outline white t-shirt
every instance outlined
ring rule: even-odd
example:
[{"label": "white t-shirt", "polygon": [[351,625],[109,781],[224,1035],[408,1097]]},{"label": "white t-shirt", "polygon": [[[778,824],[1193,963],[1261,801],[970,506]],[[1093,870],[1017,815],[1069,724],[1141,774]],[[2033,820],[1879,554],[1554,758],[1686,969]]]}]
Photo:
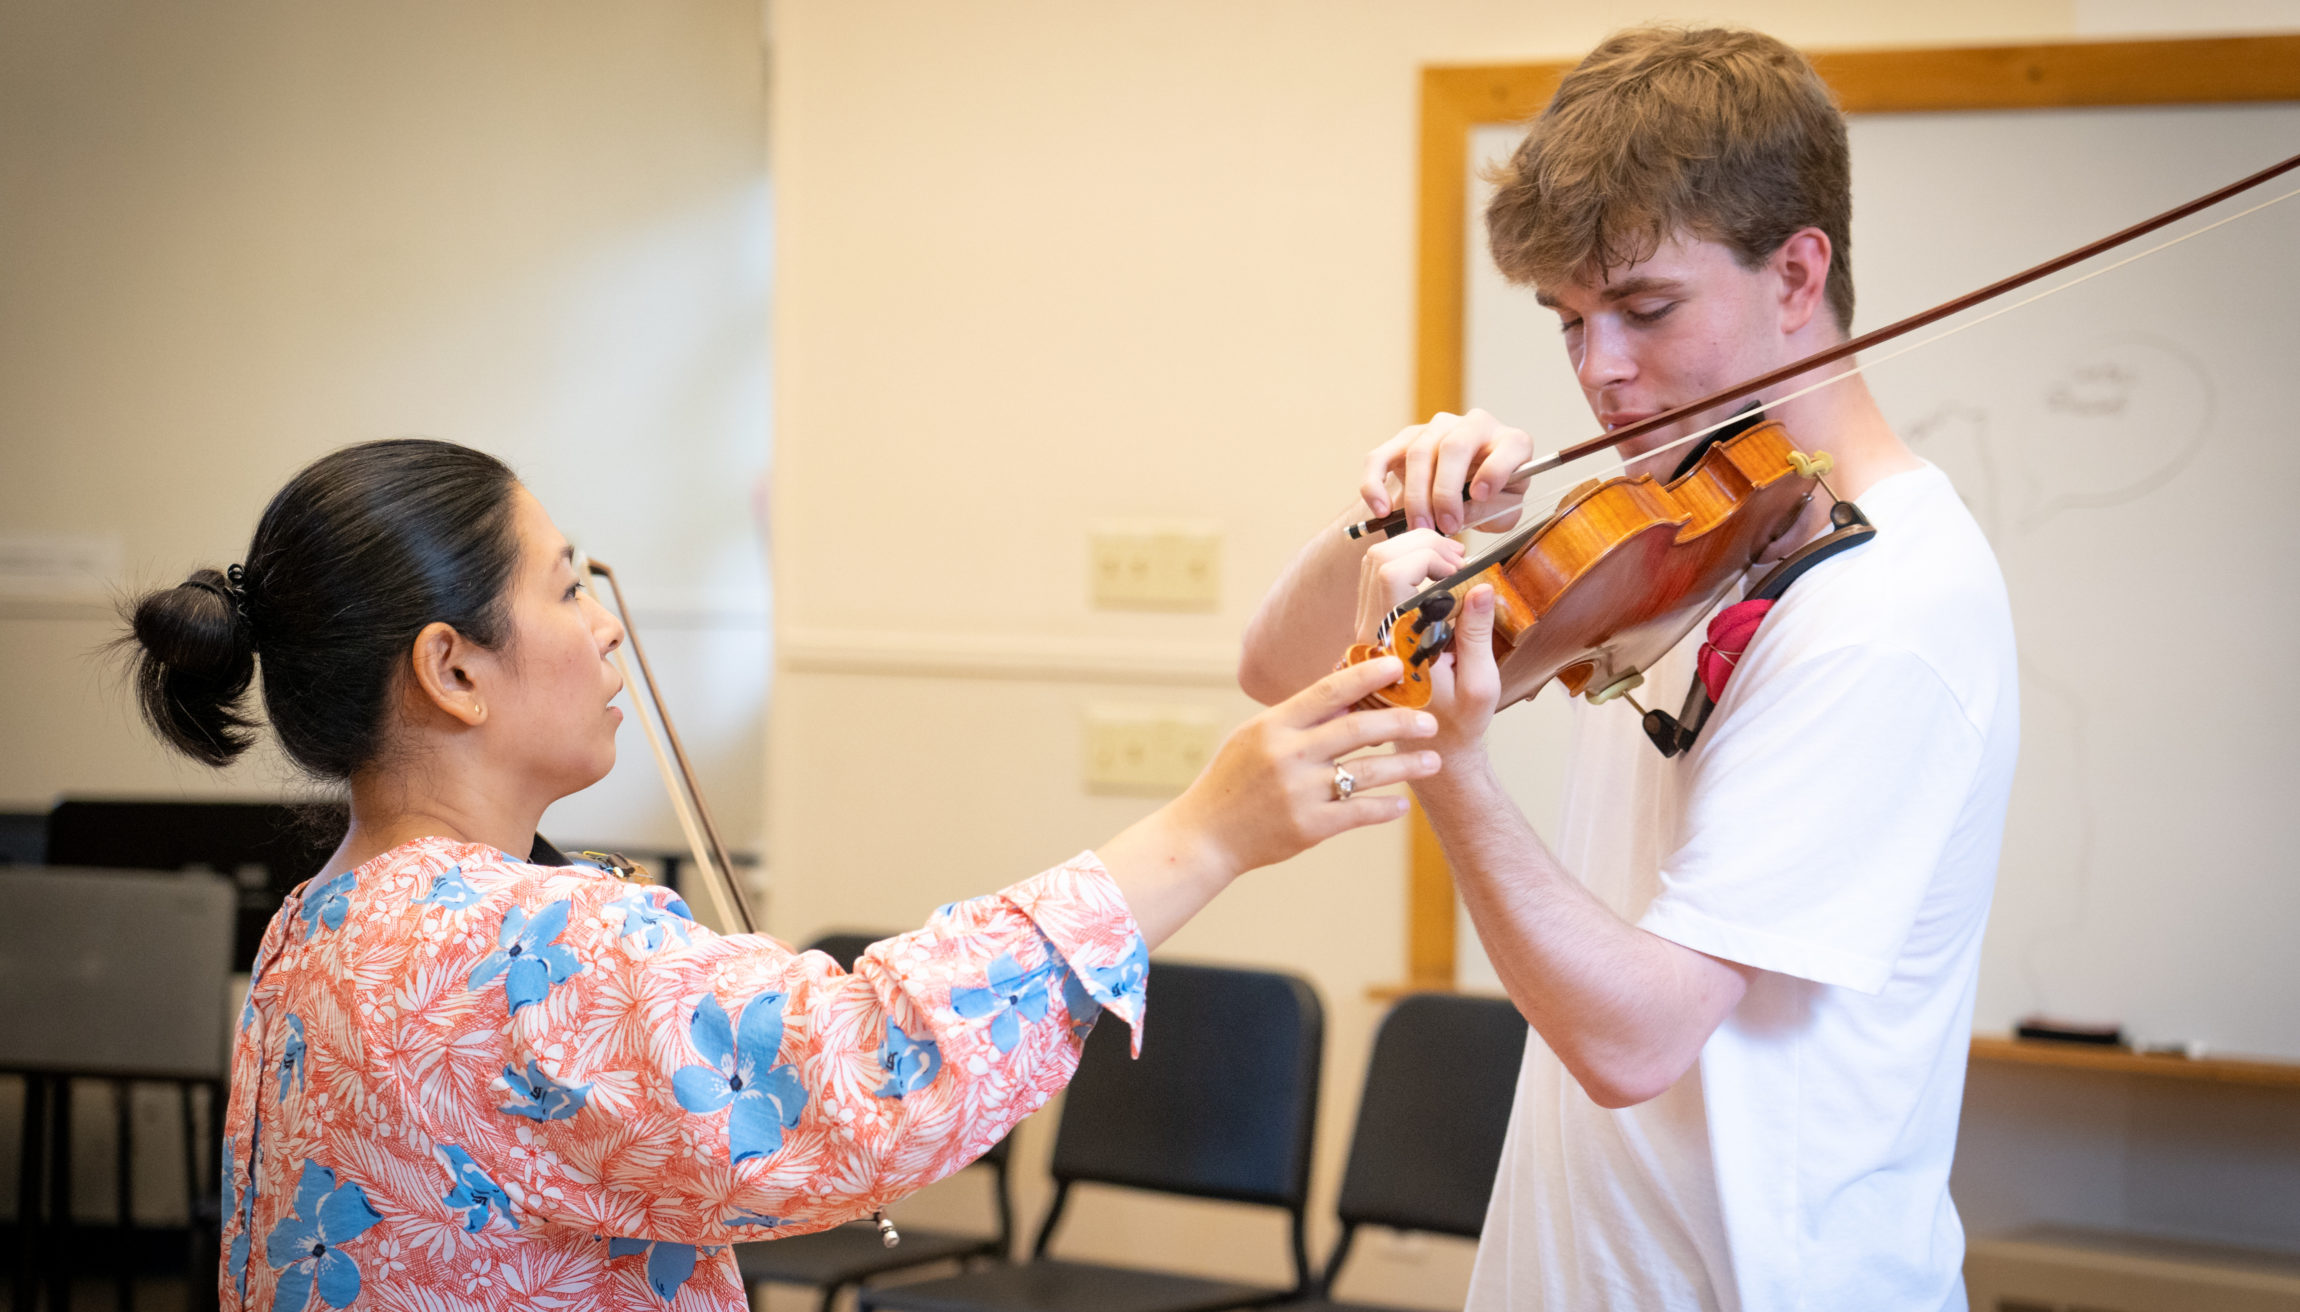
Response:
[{"label": "white t-shirt", "polygon": [[[1556,856],[1619,914],[1659,936],[1763,971],[1676,1085],[1651,1101],[1616,1112],[1593,1103],[1537,1035],[1530,1036],[1468,1305],[1475,1312],[1689,1309],[1911,1312],[1963,1307],[1963,1231],[1946,1189],[1965,1073],[1977,967],[2018,743],[2017,674],[2008,599],[1991,549],[1944,474],[1930,465],[1881,480],[1858,499],[1878,536],[1808,571],[1768,613],[1694,747],[1674,760],[1661,758],[1626,705],[1576,706],[1572,764]],[[1699,630],[1647,675],[1648,703],[1674,707],[1691,681]]]}]

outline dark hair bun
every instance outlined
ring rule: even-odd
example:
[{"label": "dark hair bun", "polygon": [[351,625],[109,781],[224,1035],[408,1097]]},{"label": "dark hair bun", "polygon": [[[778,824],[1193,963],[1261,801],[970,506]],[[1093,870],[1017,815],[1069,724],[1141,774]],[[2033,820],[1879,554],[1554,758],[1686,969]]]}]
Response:
[{"label": "dark hair bun", "polygon": [[202,568],[181,584],[147,593],[135,601],[130,617],[138,698],[145,719],[162,738],[188,755],[213,767],[229,764],[253,742],[254,722],[243,710],[255,669],[255,637],[233,587],[222,572]]},{"label": "dark hair bun", "polygon": [[248,705],[260,636],[265,721],[290,759],[323,780],[346,780],[382,757],[389,735],[391,694],[410,664],[413,641],[428,623],[444,622],[480,646],[493,648],[509,637],[508,589],[521,553],[514,518],[518,485],[513,470],[492,456],[451,442],[391,438],[345,447],[308,464],[269,502],[239,565],[227,575],[201,569],[180,585],[138,598],[120,646],[133,651],[138,694],[146,721],[171,745],[208,765],[226,765],[252,744],[256,722]]}]

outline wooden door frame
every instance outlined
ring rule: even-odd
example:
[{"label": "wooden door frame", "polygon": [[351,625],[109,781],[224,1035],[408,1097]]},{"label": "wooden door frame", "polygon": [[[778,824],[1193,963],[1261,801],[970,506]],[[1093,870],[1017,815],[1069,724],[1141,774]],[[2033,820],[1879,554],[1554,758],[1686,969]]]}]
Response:
[{"label": "wooden door frame", "polygon": [[[2225,103],[2300,100],[2300,35],[1816,53],[1813,62],[1849,114]],[[1463,408],[1467,177],[1471,135],[1478,126],[1529,121],[1544,107],[1572,63],[1425,67],[1421,83],[1414,420]],[[1406,951],[1408,989],[1450,989],[1456,984],[1456,894],[1441,846],[1417,805],[1410,821]]]}]

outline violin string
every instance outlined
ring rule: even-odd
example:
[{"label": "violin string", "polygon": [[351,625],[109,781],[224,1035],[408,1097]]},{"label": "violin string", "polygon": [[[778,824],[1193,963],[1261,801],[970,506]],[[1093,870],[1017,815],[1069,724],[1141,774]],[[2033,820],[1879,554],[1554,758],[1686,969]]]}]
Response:
[{"label": "violin string", "polygon": [[[1847,380],[1894,359],[1936,343],[2161,252],[2300,195],[2300,188],[2294,188],[2180,235],[2142,249],[2070,279],[1908,343],[1882,355],[1856,361],[1850,367],[1777,398],[1740,409],[1727,418],[1637,455],[1641,461],[1672,451],[1779,406]],[[1553,515],[1575,490],[1571,487],[1558,491],[1538,512],[1525,505],[1504,506],[1461,526],[1463,532],[1515,513],[1531,513],[1535,525]],[[1375,645],[1386,644],[1393,623],[1445,584],[1442,580],[1393,607],[1380,626]],[[1522,466],[1513,478],[1546,471],[1537,459]]]}]

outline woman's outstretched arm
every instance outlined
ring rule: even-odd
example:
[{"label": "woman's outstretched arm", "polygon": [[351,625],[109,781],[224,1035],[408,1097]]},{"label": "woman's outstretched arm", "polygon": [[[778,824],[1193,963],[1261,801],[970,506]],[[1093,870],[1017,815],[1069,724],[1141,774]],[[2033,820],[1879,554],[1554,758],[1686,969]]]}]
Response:
[{"label": "woman's outstretched arm", "polygon": [[[694,923],[669,890],[626,884],[597,869],[535,867],[479,845],[432,838],[300,891],[276,922],[235,1060],[235,1078],[251,1091],[237,1164],[253,1179],[259,1123],[267,1162],[317,1158],[356,1163],[373,1208],[465,1233],[558,1227],[631,1243],[701,1247],[850,1220],[967,1164],[1067,1081],[1100,1011],[1140,1024],[1148,951],[1243,870],[1282,859],[1338,831],[1393,818],[1405,808],[1395,797],[1334,798],[1334,761],[1354,750],[1430,731],[1420,712],[1350,712],[1355,699],[1396,676],[1379,661],[1337,674],[1243,726],[1185,795],[1105,845],[1003,891],[941,908],[924,928],[872,946],[851,972],[760,935],[719,936]],[[1353,757],[1351,772],[1367,788],[1435,772],[1430,753]],[[271,1173],[226,1243],[269,1233],[295,1184]]]}]

